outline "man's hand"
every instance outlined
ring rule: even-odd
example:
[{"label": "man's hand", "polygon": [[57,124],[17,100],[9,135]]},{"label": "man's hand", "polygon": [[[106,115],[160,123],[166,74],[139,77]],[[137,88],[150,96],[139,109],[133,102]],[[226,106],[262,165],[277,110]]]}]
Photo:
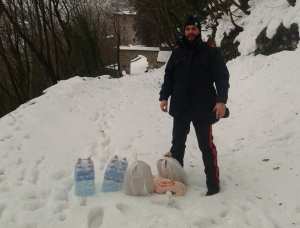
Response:
[{"label": "man's hand", "polygon": [[221,103],[217,103],[215,106],[213,111],[216,111],[216,119],[221,119],[225,114],[226,109],[226,105],[225,104],[220,102]]},{"label": "man's hand", "polygon": [[168,110],[168,101],[166,100],[161,100],[160,107],[163,112],[167,112]]}]

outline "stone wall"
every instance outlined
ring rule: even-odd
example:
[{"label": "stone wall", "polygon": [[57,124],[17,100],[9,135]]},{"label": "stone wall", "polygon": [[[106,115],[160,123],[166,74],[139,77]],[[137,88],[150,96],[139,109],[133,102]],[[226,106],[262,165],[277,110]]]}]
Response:
[{"label": "stone wall", "polygon": [[126,71],[127,74],[130,74],[130,68],[131,62],[130,60],[139,55],[142,55],[146,57],[148,61],[148,68],[151,69],[158,68],[164,65],[166,63],[157,62],[158,51],[152,51],[134,50],[121,50],[120,53],[120,61],[121,69],[122,71]]}]

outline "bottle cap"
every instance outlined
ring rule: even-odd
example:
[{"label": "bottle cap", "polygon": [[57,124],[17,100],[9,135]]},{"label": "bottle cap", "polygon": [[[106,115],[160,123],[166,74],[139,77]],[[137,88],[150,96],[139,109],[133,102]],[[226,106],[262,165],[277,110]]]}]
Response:
[{"label": "bottle cap", "polygon": [[124,158],[122,159],[126,161],[128,159],[126,157],[122,157]]},{"label": "bottle cap", "polygon": [[117,169],[122,170],[123,170],[123,168],[121,166]]},{"label": "bottle cap", "polygon": [[112,164],[108,167],[113,168],[115,166]]}]

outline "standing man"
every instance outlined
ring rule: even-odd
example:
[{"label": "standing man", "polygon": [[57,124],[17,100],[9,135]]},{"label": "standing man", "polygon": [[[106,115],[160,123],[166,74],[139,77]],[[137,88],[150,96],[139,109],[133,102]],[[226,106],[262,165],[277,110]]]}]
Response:
[{"label": "standing man", "polygon": [[[173,118],[172,145],[170,150],[173,156],[183,167],[183,160],[186,146],[185,145],[190,128],[191,121],[195,129],[199,147],[202,153],[203,162],[205,167],[206,181],[208,190],[206,194],[208,196],[218,193],[220,189],[219,182],[219,169],[217,163],[217,151],[215,145],[213,144],[212,125],[226,114],[226,103],[228,98],[229,80],[229,73],[225,63],[218,49],[209,45],[201,40],[201,27],[199,22],[196,18],[191,16],[184,22],[184,35],[177,43],[178,46],[174,49],[166,66],[163,85],[160,94],[160,107],[163,112],[168,112],[168,99],[171,95],[170,108],[169,113]],[[213,112],[215,117],[213,122],[210,116]]]}]

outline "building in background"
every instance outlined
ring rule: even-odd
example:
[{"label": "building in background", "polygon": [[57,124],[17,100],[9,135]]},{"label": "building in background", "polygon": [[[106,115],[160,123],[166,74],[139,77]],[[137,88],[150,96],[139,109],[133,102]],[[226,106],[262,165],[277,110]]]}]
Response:
[{"label": "building in background", "polygon": [[124,12],[120,12],[116,13],[118,20],[120,35],[121,40],[119,41],[121,42],[120,46],[126,46],[131,45],[133,46],[138,45],[142,45],[141,41],[136,37],[136,31],[134,28],[135,18],[136,14],[135,12],[127,11],[122,11]]},{"label": "building in background", "polygon": [[[147,69],[153,69],[162,67],[168,60],[171,52],[169,51],[164,51],[164,48],[160,47],[147,47],[143,44],[141,40],[137,38],[137,32],[134,27],[136,15],[136,12],[132,11],[123,11],[121,12],[115,13],[118,23],[118,29],[120,37],[119,48],[119,53],[118,51],[119,59],[119,63],[120,68],[119,72],[122,72],[122,75],[130,74],[131,70],[131,62],[136,59],[141,55],[147,58],[148,65]],[[116,65],[112,65],[115,70]]]}]

